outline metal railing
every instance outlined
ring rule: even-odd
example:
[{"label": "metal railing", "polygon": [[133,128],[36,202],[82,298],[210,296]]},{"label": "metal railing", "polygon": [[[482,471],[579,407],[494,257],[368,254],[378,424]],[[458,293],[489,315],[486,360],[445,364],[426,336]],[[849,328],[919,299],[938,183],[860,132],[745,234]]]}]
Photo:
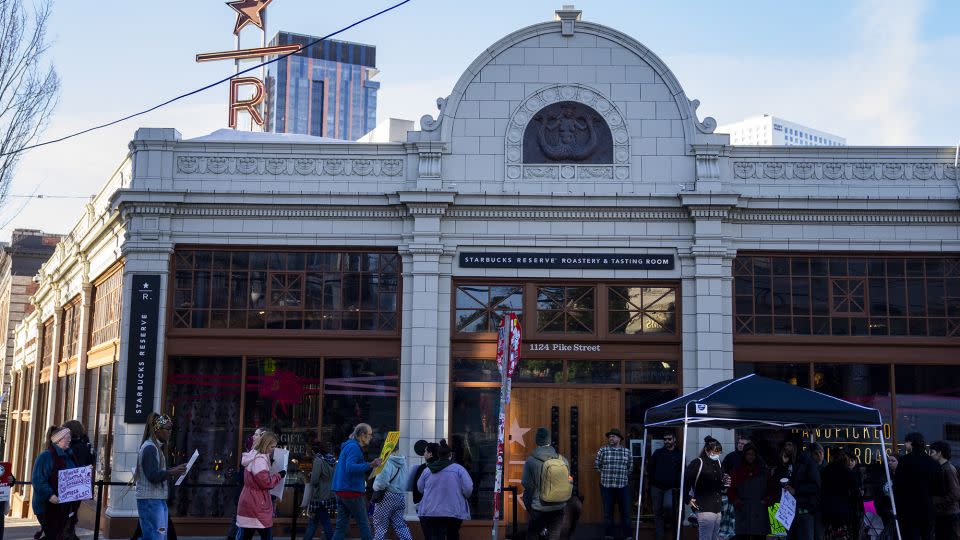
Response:
[{"label": "metal railing", "polygon": [[[127,482],[113,482],[98,480],[93,483],[95,490],[95,512],[93,532],[93,540],[100,540],[101,515],[103,510],[103,501],[104,487],[128,487],[132,489],[133,485]],[[285,488],[293,488],[293,510],[290,523],[290,540],[296,540],[300,514],[300,502],[306,485],[302,483],[285,484]],[[503,486],[503,492],[512,492],[512,508],[511,531],[510,539],[518,539],[518,528],[517,517],[518,505],[517,501],[518,491],[517,486]],[[236,484],[220,484],[198,483],[190,484],[184,483],[176,488],[199,488],[236,489],[243,486]],[[18,481],[13,484],[29,486],[32,482],[26,481]]]}]

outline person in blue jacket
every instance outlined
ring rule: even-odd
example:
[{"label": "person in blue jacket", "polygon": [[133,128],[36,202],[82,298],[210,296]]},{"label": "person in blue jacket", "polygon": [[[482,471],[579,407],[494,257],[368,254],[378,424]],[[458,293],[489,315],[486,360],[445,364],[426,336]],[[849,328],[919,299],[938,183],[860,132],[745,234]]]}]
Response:
[{"label": "person in blue jacket", "polygon": [[71,434],[70,429],[56,427],[49,430],[51,434],[46,449],[38,455],[32,471],[32,484],[33,490],[32,507],[42,528],[43,535],[46,540],[64,540],[68,538],[68,529],[72,505],[60,503],[58,496],[58,475],[59,471],[77,467],[70,450]]},{"label": "person in blue jacket", "polygon": [[333,540],[344,540],[348,529],[351,515],[356,522],[360,533],[361,540],[372,540],[367,514],[367,505],[364,497],[367,473],[379,466],[382,461],[378,458],[366,463],[363,448],[369,445],[373,435],[372,427],[364,422],[356,425],[348,440],[343,443],[338,461],[334,473],[332,488],[337,500],[337,519]]}]

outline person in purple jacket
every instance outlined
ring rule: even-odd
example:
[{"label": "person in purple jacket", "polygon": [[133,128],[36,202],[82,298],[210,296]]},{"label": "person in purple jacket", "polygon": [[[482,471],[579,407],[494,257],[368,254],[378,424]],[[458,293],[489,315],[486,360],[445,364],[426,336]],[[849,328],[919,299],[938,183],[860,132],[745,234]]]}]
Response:
[{"label": "person in purple jacket", "polygon": [[452,461],[452,452],[450,447],[443,445],[438,450],[438,459],[429,464],[417,482],[418,489],[424,494],[418,508],[418,513],[425,540],[459,540],[459,533],[462,521],[470,519],[470,512],[467,500],[473,492],[473,483],[467,471],[460,465]]}]

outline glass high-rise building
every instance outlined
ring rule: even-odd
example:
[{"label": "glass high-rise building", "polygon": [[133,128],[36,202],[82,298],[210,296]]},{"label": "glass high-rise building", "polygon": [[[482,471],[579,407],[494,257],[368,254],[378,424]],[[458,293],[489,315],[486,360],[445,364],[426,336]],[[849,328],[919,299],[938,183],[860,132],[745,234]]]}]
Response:
[{"label": "glass high-rise building", "polygon": [[[303,134],[349,140],[356,140],[374,128],[376,124],[377,93],[381,83],[370,79],[377,74],[375,46],[332,40],[326,40],[307,49],[269,65],[266,80],[265,130],[270,132]],[[304,46],[320,38],[280,31],[269,45],[300,44]]]}]

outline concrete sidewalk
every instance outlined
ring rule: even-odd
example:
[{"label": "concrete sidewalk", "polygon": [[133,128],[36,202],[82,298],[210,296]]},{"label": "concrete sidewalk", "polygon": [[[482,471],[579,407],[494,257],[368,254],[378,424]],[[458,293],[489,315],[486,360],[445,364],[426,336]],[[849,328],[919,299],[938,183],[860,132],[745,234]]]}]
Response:
[{"label": "concrete sidewalk", "polygon": [[[40,530],[39,524],[35,518],[8,518],[4,519],[4,540],[33,540],[35,533]],[[92,540],[94,531],[80,528],[76,528],[76,533],[81,540]]]}]

